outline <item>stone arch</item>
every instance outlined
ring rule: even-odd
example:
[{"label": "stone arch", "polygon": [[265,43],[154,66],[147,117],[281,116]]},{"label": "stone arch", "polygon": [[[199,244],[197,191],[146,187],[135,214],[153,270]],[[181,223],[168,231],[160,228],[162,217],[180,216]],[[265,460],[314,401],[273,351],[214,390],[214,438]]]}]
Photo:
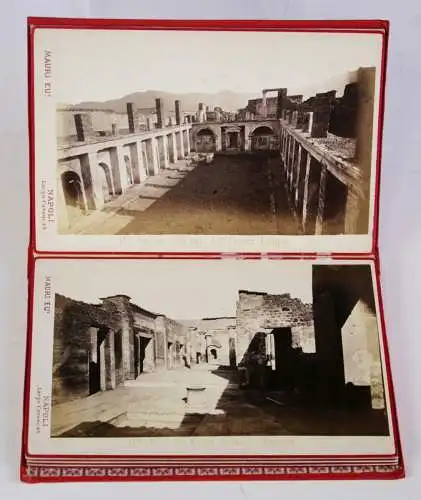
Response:
[{"label": "stone arch", "polygon": [[272,127],[268,125],[258,125],[251,131],[250,135],[253,136],[273,135],[275,133]]},{"label": "stone arch", "polygon": [[65,170],[61,175],[61,180],[64,197],[68,219],[70,225],[78,218],[86,213],[86,205],[84,195],[84,190],[82,180],[79,174],[73,170]]},{"label": "stone arch", "polygon": [[194,136],[194,143],[195,151],[201,153],[215,152],[217,148],[217,135],[214,130],[210,127],[203,127],[195,131]]},{"label": "stone arch", "polygon": [[258,125],[250,132],[249,136],[251,143],[251,151],[265,151],[274,149],[274,144],[276,140],[275,132],[271,126],[267,125]]},{"label": "stone arch", "polygon": [[207,358],[209,362],[215,361],[219,359],[220,355],[221,346],[214,343],[211,343],[211,344],[207,346]]},{"label": "stone arch", "polygon": [[101,182],[101,186],[104,199],[104,202],[109,202],[114,194],[114,189],[111,171],[110,167],[104,162],[100,162],[98,163]]}]

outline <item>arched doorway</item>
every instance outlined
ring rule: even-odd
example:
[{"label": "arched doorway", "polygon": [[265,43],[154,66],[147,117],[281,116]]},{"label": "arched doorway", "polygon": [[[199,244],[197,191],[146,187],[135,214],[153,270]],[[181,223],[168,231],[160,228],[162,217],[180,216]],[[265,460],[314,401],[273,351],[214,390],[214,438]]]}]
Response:
[{"label": "arched doorway", "polygon": [[198,131],[195,137],[195,151],[200,153],[215,152],[216,150],[216,137],[213,131],[209,128],[205,128]]},{"label": "arched doorway", "polygon": [[100,174],[101,184],[104,200],[105,203],[111,200],[114,193],[112,179],[110,169],[106,163],[100,162],[99,165],[100,169],[99,170]]},{"label": "arched doorway", "polygon": [[209,345],[208,348],[208,362],[212,363],[217,361],[219,357],[219,346],[215,345]]},{"label": "arched doorway", "polygon": [[275,145],[276,139],[275,135],[273,131],[270,127],[266,126],[259,126],[250,134],[251,142],[251,151],[270,151],[275,149]]},{"label": "arched doorway", "polygon": [[124,155],[124,159],[126,168],[127,182],[128,185],[130,185],[134,184],[134,181],[132,167],[131,159],[130,159],[129,155]]},{"label": "arched doorway", "polygon": [[77,173],[72,171],[67,171],[61,175],[61,179],[67,211],[69,223],[74,222],[77,218],[86,213],[86,208],[83,193],[83,187],[81,179]]}]

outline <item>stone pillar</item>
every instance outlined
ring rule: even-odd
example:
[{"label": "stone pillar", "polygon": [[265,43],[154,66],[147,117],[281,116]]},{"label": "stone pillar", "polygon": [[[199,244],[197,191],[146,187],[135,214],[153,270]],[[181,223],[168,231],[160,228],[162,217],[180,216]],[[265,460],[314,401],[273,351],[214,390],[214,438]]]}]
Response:
[{"label": "stone pillar", "polygon": [[115,359],[114,331],[110,330],[106,336],[104,341],[105,361],[106,368],[105,372],[106,376],[105,381],[105,388],[110,391],[116,387]]},{"label": "stone pillar", "polygon": [[118,295],[101,299],[106,310],[113,315],[117,324],[116,331],[121,331],[122,343],[122,361],[124,380],[131,380],[135,378],[134,359],[134,334],[132,326],[133,321],[133,317],[130,306],[130,298],[124,295]]},{"label": "stone pillar", "polygon": [[118,146],[116,147],[110,148],[110,155],[112,175],[115,194],[122,194],[124,190],[128,187],[128,182],[125,162],[124,159],[124,152],[122,146]]},{"label": "stone pillar", "polygon": [[297,128],[298,120],[298,111],[293,111],[291,117],[291,125],[296,128]]},{"label": "stone pillar", "polygon": [[153,155],[153,163],[154,175],[155,175],[159,172],[160,168],[159,155],[159,149],[158,142],[156,137],[151,138],[151,143]]},{"label": "stone pillar", "polygon": [[156,98],[155,102],[156,102],[157,123],[157,128],[160,129],[164,127],[165,121],[163,102],[161,98]]},{"label": "stone pillar", "polygon": [[183,160],[184,158],[184,149],[183,140],[182,131],[180,131],[175,133],[177,140],[178,158],[179,160]]},{"label": "stone pillar", "polygon": [[81,114],[79,113],[74,115],[74,119],[76,131],[77,140],[80,142],[84,142],[94,135],[94,131],[93,131],[90,117],[87,113]]},{"label": "stone pillar", "polygon": [[289,188],[291,191],[292,187],[293,167],[294,163],[295,147],[295,140],[293,136],[290,136],[289,158],[288,165],[288,182]]},{"label": "stone pillar", "polygon": [[360,198],[357,193],[354,192],[349,188],[346,202],[345,217],[345,229],[344,227],[345,234],[358,234],[358,223],[360,215],[361,206],[361,202]]},{"label": "stone pillar", "polygon": [[264,91],[262,91],[262,115],[265,117],[267,117],[267,107],[266,92]]},{"label": "stone pillar", "polygon": [[330,118],[332,107],[332,103],[335,97],[336,91],[332,91],[324,94],[317,94],[314,107],[312,127],[311,128],[311,136],[316,138],[320,138],[327,137],[328,129],[329,131]]},{"label": "stone pillar", "polygon": [[311,134],[312,128],[313,128],[314,114],[313,112],[309,112],[307,115],[308,120],[307,120],[303,129],[303,131],[307,132]]},{"label": "stone pillar", "polygon": [[216,132],[215,133],[215,147],[216,151],[221,151],[222,149],[222,131],[220,126],[218,126],[218,128]]},{"label": "stone pillar", "polygon": [[296,164],[296,168],[295,170],[296,174],[294,190],[294,200],[296,205],[298,204],[299,186],[300,172],[301,166],[302,148],[301,144],[299,144]]},{"label": "stone pillar", "polygon": [[138,147],[138,143],[133,143],[129,145],[129,146],[131,162],[133,178],[133,183],[138,185],[141,181],[140,172],[140,160],[141,152]]},{"label": "stone pillar", "polygon": [[296,128],[301,129],[303,129],[304,123],[305,122],[304,117],[304,112],[300,109],[298,109],[297,114],[297,119]]},{"label": "stone pillar", "polygon": [[176,137],[176,133],[172,133],[171,136],[172,136],[171,140],[172,144],[172,152],[173,154],[172,163],[176,163],[177,162],[179,157],[178,152],[177,142]]},{"label": "stone pillar", "polygon": [[157,141],[159,150],[159,163],[161,168],[167,168],[169,163],[167,139],[165,135],[157,137]]},{"label": "stone pillar", "polygon": [[290,161],[289,162],[289,188],[291,192],[293,188],[294,171],[295,159],[295,147],[296,141],[291,135]]},{"label": "stone pillar", "polygon": [[167,368],[168,356],[168,343],[167,334],[164,316],[158,316],[155,321],[155,339],[156,345],[155,356],[155,360],[157,368],[163,369]]},{"label": "stone pillar", "polygon": [[186,135],[186,152],[188,156],[191,152],[190,137],[190,133],[189,129],[186,129],[185,133]]},{"label": "stone pillar", "polygon": [[319,196],[317,214],[315,232],[316,235],[321,235],[323,232],[323,228],[325,207],[326,189],[327,167],[322,164],[321,169],[320,185],[319,192]]},{"label": "stone pillar", "polygon": [[151,116],[147,116],[146,121],[146,127],[148,131],[154,130],[153,129],[154,127],[153,122],[153,118]]},{"label": "stone pillar", "polygon": [[287,95],[287,90],[288,89],[284,88],[278,90],[277,99],[277,111],[276,116],[277,120],[282,118],[283,110],[285,103],[285,98]]},{"label": "stone pillar", "polygon": [[305,229],[307,220],[308,204],[308,198],[309,180],[310,172],[311,160],[311,156],[309,152],[307,155],[307,160],[305,168],[306,168],[305,175],[304,185],[303,204],[302,225],[303,229]]},{"label": "stone pillar", "polygon": [[175,111],[176,123],[177,125],[181,125],[181,101],[179,100],[175,100]]},{"label": "stone pillar", "polygon": [[134,135],[135,131],[134,115],[133,110],[133,104],[129,102],[126,105],[127,110],[128,124],[129,133]]},{"label": "stone pillar", "polygon": [[100,180],[97,161],[97,155],[95,151],[94,153],[87,153],[79,156],[81,168],[85,204],[88,210],[93,210],[101,208],[104,203],[104,198],[101,180]]},{"label": "stone pillar", "polygon": [[142,182],[147,176],[147,165],[145,165],[143,153],[143,149],[142,145],[143,141],[142,140],[138,140],[136,144],[137,149],[138,153],[139,165],[139,181]]}]

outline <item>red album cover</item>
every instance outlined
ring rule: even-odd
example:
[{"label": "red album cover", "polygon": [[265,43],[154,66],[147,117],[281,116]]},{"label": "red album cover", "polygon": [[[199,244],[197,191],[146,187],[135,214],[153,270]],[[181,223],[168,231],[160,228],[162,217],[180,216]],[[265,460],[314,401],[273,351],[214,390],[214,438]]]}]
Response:
[{"label": "red album cover", "polygon": [[31,233],[28,264],[29,306],[21,477],[25,482],[104,481],[307,479],[380,479],[404,477],[404,470],[382,304],[378,247],[379,189],[388,32],[388,21],[301,21],[121,20],[28,18]]}]

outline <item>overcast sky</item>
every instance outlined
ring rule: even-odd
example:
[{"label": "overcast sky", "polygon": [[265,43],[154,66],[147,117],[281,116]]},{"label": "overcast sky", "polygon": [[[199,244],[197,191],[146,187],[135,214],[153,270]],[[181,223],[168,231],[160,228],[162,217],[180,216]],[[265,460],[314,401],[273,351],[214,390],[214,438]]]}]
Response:
[{"label": "overcast sky", "polygon": [[196,261],[166,260],[132,261],[77,260],[65,262],[57,260],[45,263],[53,268],[48,273],[52,275],[54,291],[75,299],[95,303],[99,302],[99,298],[117,294],[129,295],[134,303],[150,311],[164,314],[175,319],[196,319],[204,317],[227,316],[235,316],[237,298],[239,289],[273,293],[290,293],[306,302],[312,302],[311,280],[312,272],[311,264],[304,262],[299,263],[264,261]]},{"label": "overcast sky", "polygon": [[263,88],[287,87],[290,93],[297,93],[309,88],[315,91],[330,90],[321,88],[322,84],[332,78],[363,66],[378,66],[381,53],[381,36],[376,34],[288,33],[207,32],[177,31],[68,30],[36,30],[36,43],[40,44],[40,59],[44,48],[52,52],[51,67],[53,82],[53,94],[58,101],[67,102],[115,99],[133,92],[149,90],[159,90],[177,93],[204,92],[214,93],[223,90],[248,93],[252,96],[258,96]]}]

